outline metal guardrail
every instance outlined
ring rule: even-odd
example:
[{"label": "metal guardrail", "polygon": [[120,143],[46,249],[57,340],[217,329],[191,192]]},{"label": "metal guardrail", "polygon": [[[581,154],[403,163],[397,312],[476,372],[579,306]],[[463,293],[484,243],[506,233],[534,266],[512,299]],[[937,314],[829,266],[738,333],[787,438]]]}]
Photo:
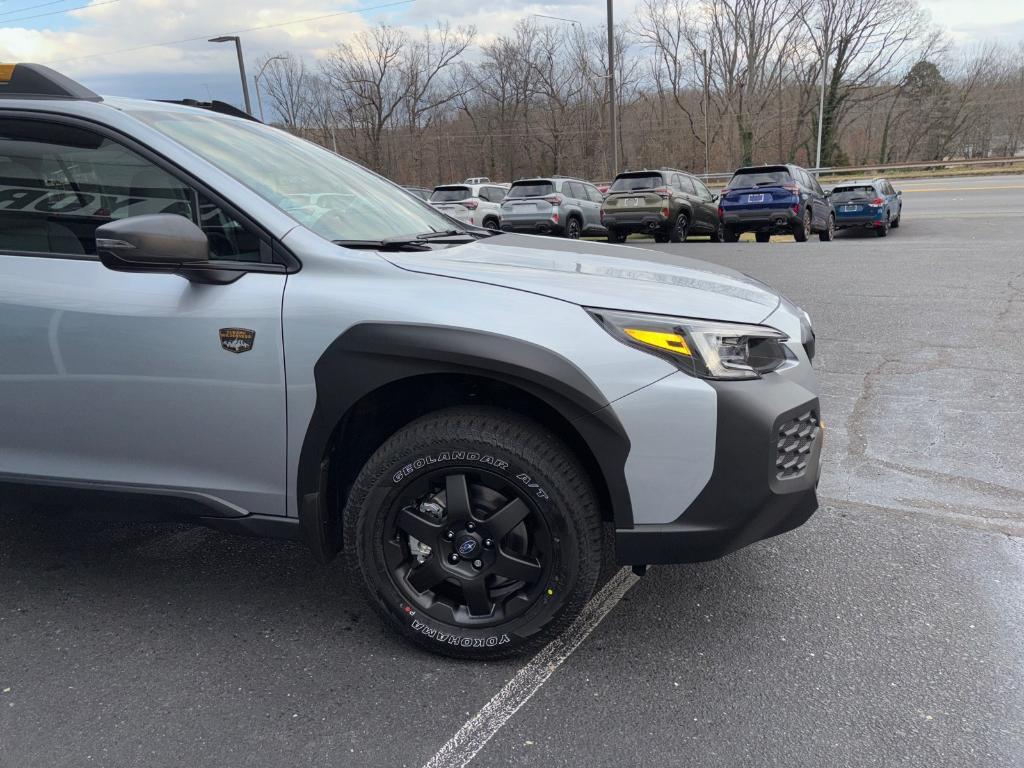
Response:
[{"label": "metal guardrail", "polygon": [[[995,165],[1011,163],[1024,163],[1024,155],[1014,157],[946,160],[925,161],[910,163],[837,167],[806,168],[806,170],[817,175],[857,173],[872,171],[883,171],[922,168],[938,168],[982,165]],[[701,174],[697,177],[706,181],[732,178],[733,171],[717,173]]]}]

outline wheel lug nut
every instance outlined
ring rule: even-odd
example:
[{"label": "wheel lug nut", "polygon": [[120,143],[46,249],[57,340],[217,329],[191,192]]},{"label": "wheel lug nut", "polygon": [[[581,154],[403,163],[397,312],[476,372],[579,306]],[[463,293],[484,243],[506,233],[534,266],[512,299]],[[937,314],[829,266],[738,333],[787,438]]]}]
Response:
[{"label": "wheel lug nut", "polygon": [[455,532],[451,530],[448,530],[445,534],[445,538],[450,541],[454,539],[455,537]]},{"label": "wheel lug nut", "polygon": [[453,564],[457,564],[460,560],[460,559],[459,555],[455,553],[451,553],[449,556],[449,561]]},{"label": "wheel lug nut", "polygon": [[473,531],[476,527],[474,522],[468,522],[466,525],[466,529],[469,531]]},{"label": "wheel lug nut", "polygon": [[473,567],[477,569],[481,569],[483,566],[483,561],[478,559],[473,561]]},{"label": "wheel lug nut", "polygon": [[484,547],[487,548],[493,548],[495,542],[491,539],[486,539],[484,542]]}]

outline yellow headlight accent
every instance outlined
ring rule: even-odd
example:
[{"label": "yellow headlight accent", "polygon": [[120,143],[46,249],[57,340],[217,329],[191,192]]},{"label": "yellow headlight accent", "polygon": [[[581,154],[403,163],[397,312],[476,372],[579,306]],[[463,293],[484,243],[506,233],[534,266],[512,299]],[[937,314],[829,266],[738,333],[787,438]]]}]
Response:
[{"label": "yellow headlight accent", "polygon": [[687,356],[693,356],[685,339],[677,333],[629,328],[624,328],[625,333],[634,339],[644,344]]},{"label": "yellow headlight accent", "polygon": [[12,79],[14,70],[16,65],[14,64],[0,64],[0,83],[8,83]]}]

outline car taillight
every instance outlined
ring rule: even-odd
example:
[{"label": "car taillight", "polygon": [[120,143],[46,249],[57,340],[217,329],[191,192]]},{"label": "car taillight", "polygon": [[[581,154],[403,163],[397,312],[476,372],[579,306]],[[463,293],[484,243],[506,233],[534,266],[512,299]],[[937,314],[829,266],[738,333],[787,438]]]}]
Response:
[{"label": "car taillight", "polygon": [[718,208],[718,215],[719,219],[724,219],[724,208],[720,205]]},{"label": "car taillight", "polygon": [[666,199],[670,197],[670,190],[667,188],[658,188],[654,190],[656,194],[660,195],[661,197]]},{"label": "car taillight", "polygon": [[795,194],[797,194],[801,191],[799,185],[795,184],[783,184],[782,188]]},{"label": "car taillight", "polygon": [[880,207],[884,204],[884,200],[881,198],[876,198],[869,203],[869,206],[874,207]]},{"label": "car taillight", "polygon": [[563,201],[561,197],[557,195],[550,195],[543,198],[546,202],[556,206],[561,205]]},{"label": "car taillight", "polygon": [[663,207],[661,210],[661,214],[664,218],[668,218],[670,214],[670,211],[668,207]]},{"label": "car taillight", "polygon": [[794,214],[799,214],[799,203],[792,205],[792,210]]},{"label": "car taillight", "polygon": [[476,210],[480,204],[477,201],[473,200],[462,201],[463,206],[470,210]]}]

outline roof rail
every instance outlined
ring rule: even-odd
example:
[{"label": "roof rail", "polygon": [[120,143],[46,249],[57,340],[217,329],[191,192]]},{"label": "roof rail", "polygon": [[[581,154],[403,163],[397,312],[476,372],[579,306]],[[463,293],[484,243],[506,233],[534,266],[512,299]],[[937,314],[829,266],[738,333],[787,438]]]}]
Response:
[{"label": "roof rail", "polygon": [[0,64],[0,98],[58,99],[92,101],[97,102],[102,101],[101,97],[89,89],[50,68],[43,65],[26,63]]},{"label": "roof rail", "polygon": [[154,100],[160,103],[165,103],[181,105],[196,108],[203,109],[217,113],[249,120],[256,122],[261,122],[260,120],[246,112],[226,102],[216,100],[206,101],[200,101],[193,99],[183,99],[179,100]]}]

